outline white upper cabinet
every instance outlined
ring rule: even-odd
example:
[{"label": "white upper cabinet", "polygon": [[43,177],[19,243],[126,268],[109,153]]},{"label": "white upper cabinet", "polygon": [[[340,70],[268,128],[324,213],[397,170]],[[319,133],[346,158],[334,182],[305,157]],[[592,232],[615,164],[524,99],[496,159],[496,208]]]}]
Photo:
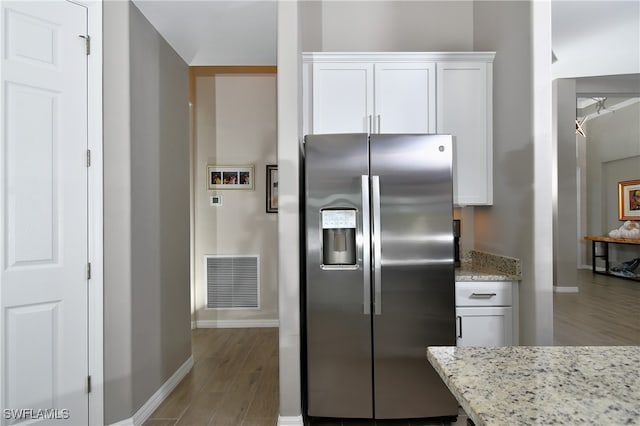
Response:
[{"label": "white upper cabinet", "polygon": [[303,53],[303,134],[352,133],[448,133],[454,135],[454,205],[491,205],[493,200],[492,127],[492,74],[493,52],[420,52],[386,53],[365,52]]},{"label": "white upper cabinet", "polygon": [[434,133],[436,129],[436,91],[436,68],[434,63],[422,62],[424,63],[375,63],[374,119],[375,123],[375,133]]},{"label": "white upper cabinet", "polygon": [[493,203],[492,120],[492,64],[487,62],[438,62],[437,67],[438,84],[437,89],[437,128],[439,133],[445,133],[454,135],[454,163],[457,167],[454,177],[454,199],[457,205],[489,205]]},{"label": "white upper cabinet", "polygon": [[374,109],[373,95],[374,85],[373,64],[365,63],[314,63],[313,68],[313,77],[312,94],[313,134],[338,133],[357,133],[368,132],[372,124]]},{"label": "white upper cabinet", "polygon": [[312,126],[314,134],[359,132],[378,133],[435,133],[436,104],[435,88],[435,63],[313,63],[312,103]]}]

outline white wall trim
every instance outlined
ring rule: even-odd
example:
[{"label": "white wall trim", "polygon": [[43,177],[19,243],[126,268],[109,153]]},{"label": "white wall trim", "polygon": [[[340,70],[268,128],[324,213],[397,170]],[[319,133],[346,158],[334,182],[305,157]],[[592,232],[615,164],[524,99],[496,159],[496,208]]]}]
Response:
[{"label": "white wall trim", "polygon": [[279,328],[279,320],[262,319],[249,320],[199,320],[195,321],[195,327],[198,328]]},{"label": "white wall trim", "polygon": [[578,293],[579,291],[578,287],[576,286],[554,286],[553,291],[556,293]]},{"label": "white wall trim", "polygon": [[301,415],[297,416],[280,416],[278,417],[277,426],[304,426],[304,424],[303,419]]},{"label": "white wall trim", "polygon": [[132,417],[113,424],[115,426],[141,426],[170,394],[173,390],[188,373],[193,368],[194,362],[193,355],[191,355],[174,373],[147,401]]},{"label": "white wall trim", "polygon": [[443,61],[467,61],[478,62],[480,61],[493,62],[495,56],[495,52],[303,52],[302,55],[303,62],[312,62],[316,63],[327,62],[347,62],[351,63],[356,62],[417,62],[428,61],[432,62]]},{"label": "white wall trim", "polygon": [[527,280],[523,285],[532,287],[532,291],[527,291],[527,297],[530,307],[521,312],[524,335],[521,344],[528,345],[553,345],[553,302],[552,298],[553,276],[553,254],[550,248],[554,246],[553,235],[553,178],[554,172],[548,155],[553,152],[552,85],[551,63],[549,58],[551,49],[551,1],[535,1],[530,3],[532,30],[531,37],[533,41],[532,52],[533,82],[533,113],[532,117],[534,174],[534,219],[533,228],[536,237],[533,244],[532,272],[527,275]]},{"label": "white wall trim", "polygon": [[92,391],[89,395],[89,425],[104,425],[104,351],[103,312],[104,308],[103,289],[103,138],[103,101],[102,97],[103,85],[103,53],[102,49],[103,27],[103,7],[102,0],[75,0],[76,3],[87,8],[87,30],[91,38],[91,53],[88,57],[87,91],[87,144],[91,152],[91,165],[88,169],[88,254],[92,272],[88,293],[89,316],[88,321],[89,342],[88,367],[92,385]]},{"label": "white wall trim", "polygon": [[133,417],[129,418],[118,422],[116,423],[112,423],[111,426],[135,426],[133,422]]}]

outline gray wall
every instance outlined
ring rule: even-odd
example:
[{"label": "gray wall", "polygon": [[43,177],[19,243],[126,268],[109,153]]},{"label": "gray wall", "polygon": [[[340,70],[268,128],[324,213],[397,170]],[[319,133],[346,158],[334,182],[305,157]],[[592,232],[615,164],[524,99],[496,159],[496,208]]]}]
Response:
[{"label": "gray wall", "polygon": [[555,110],[553,115],[555,131],[555,150],[557,154],[554,158],[557,171],[557,190],[556,204],[554,212],[554,285],[561,287],[577,287],[578,244],[579,240],[577,221],[578,215],[579,189],[576,171],[577,167],[575,119],[576,121],[576,84],[575,79],[559,79],[554,81],[554,101]]},{"label": "gray wall", "polygon": [[[523,276],[520,286],[520,343],[525,345],[548,344],[552,343],[552,294],[544,289],[543,277],[536,279],[536,274],[534,214],[536,210],[535,197],[540,195],[535,192],[533,109],[533,51],[531,3],[515,1],[482,1],[474,3],[474,50],[496,51],[494,66],[494,125],[493,129],[494,171],[494,203],[492,207],[475,207],[474,243],[477,250],[515,257],[521,259]],[[553,159],[550,151],[548,161]]]},{"label": "gray wall", "polygon": [[105,199],[105,423],[111,423],[131,417],[190,356],[189,247],[189,142],[188,67],[160,36],[132,3],[104,2],[105,49],[104,56],[105,77],[104,81],[105,127],[104,145]]},{"label": "gray wall", "polygon": [[125,2],[103,2],[103,119],[104,133],[103,137],[104,233],[104,414],[105,425],[130,417],[133,413],[132,382],[132,306],[131,287],[132,283],[131,226],[132,199],[131,194],[131,150],[129,74],[130,61],[129,48],[129,4]]},{"label": "gray wall", "polygon": [[303,51],[465,51],[473,50],[473,1],[304,1],[301,6],[303,23],[302,46]]},{"label": "gray wall", "polygon": [[[640,102],[630,106],[588,121],[585,126],[587,149],[587,233],[591,235],[607,235],[610,230],[618,228],[623,222],[618,220],[617,199],[617,181],[640,179]],[[637,257],[637,250],[626,250],[621,246],[612,246],[611,258],[617,260],[627,260],[631,257]],[[591,264],[590,246],[587,251],[589,257],[587,263]]]}]

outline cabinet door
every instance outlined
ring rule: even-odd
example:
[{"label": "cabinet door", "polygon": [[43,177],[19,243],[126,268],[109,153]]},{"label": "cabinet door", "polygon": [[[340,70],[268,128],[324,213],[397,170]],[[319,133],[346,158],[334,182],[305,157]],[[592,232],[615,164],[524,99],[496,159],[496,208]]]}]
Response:
[{"label": "cabinet door", "polygon": [[374,133],[435,133],[436,106],[435,63],[376,63],[375,68],[375,88],[374,109],[375,113],[374,128]]},{"label": "cabinet door", "polygon": [[317,63],[313,65],[312,104],[312,133],[316,134],[337,133],[370,133],[373,120],[373,92],[374,86],[373,63]]},{"label": "cabinet door", "polygon": [[492,94],[491,74],[488,70],[488,64],[483,62],[445,62],[437,64],[437,132],[452,134],[454,138],[454,203],[458,205],[489,205],[493,203],[492,142]]},{"label": "cabinet door", "polygon": [[457,323],[457,346],[489,346],[493,347],[504,346],[510,346],[513,344],[512,323],[512,307],[456,307]]}]

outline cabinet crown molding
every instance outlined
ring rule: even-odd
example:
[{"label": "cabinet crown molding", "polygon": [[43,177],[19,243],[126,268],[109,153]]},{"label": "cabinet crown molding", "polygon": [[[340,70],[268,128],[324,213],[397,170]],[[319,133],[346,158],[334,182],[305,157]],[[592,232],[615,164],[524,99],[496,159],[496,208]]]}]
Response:
[{"label": "cabinet crown molding", "polygon": [[495,56],[495,52],[302,52],[303,62],[311,62],[315,63],[322,62],[384,62],[419,62],[426,61],[430,62],[447,61],[462,61],[493,62]]}]

